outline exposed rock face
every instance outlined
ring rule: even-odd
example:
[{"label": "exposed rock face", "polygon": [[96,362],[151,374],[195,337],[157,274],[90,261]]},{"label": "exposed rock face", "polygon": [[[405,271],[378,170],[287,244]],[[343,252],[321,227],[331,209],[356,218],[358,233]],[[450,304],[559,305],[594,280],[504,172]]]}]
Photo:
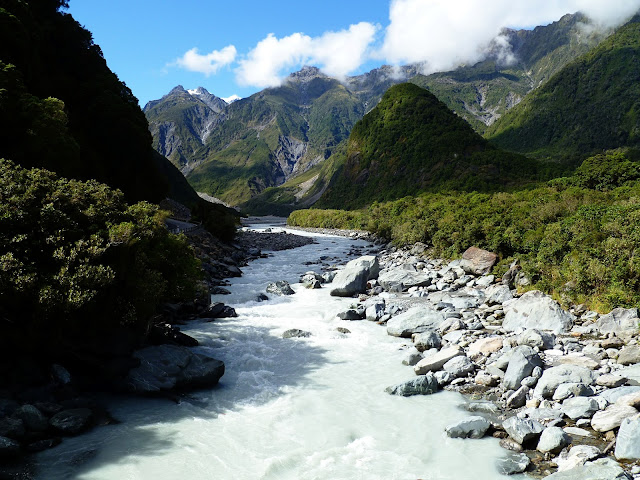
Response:
[{"label": "exposed rock face", "polygon": [[179,389],[192,389],[209,387],[215,385],[224,373],[224,363],[200,351],[186,347],[171,345],[159,345],[145,348],[134,352],[134,356],[140,360],[140,365],[130,371],[126,379],[127,387],[131,392],[140,393],[149,393]]},{"label": "exposed rock face", "polygon": [[562,309],[559,304],[550,297],[537,290],[533,290],[526,293],[519,298],[510,302],[505,305],[505,317],[502,325],[505,330],[509,332],[521,329],[531,329],[548,330],[557,333],[568,331],[571,327],[575,319],[574,315]]}]

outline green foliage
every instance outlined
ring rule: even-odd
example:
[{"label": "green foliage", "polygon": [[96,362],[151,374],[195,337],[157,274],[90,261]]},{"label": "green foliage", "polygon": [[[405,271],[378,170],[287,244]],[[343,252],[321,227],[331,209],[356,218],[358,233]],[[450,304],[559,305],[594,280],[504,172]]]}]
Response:
[{"label": "green foliage", "polygon": [[122,193],[95,181],[83,182],[57,177],[54,173],[40,169],[24,169],[7,160],[0,160],[0,316],[13,327],[4,333],[3,342],[11,343],[19,337],[29,338],[30,349],[47,348],[45,343],[68,342],[69,338],[98,338],[104,333],[123,326],[141,335],[145,334],[151,317],[161,302],[193,299],[200,274],[199,263],[184,237],[170,234],[164,226],[165,213],[152,204],[143,202],[127,206]]},{"label": "green foliage", "polygon": [[[538,288],[578,302],[586,302],[601,309],[637,305],[640,300],[640,262],[635,254],[640,248],[640,187],[637,164],[628,159],[634,153],[615,151],[587,159],[575,175],[532,189],[506,193],[466,193],[462,192],[428,193],[384,203],[374,203],[364,209],[355,211],[301,210],[293,212],[289,218],[289,224],[310,227],[330,226],[334,228],[365,228],[400,245],[421,241],[431,246],[434,254],[449,257],[456,257],[473,244],[498,253],[502,261],[498,273],[514,258],[519,258],[528,274],[536,280]],[[621,172],[621,176],[599,176],[606,171]]]}]

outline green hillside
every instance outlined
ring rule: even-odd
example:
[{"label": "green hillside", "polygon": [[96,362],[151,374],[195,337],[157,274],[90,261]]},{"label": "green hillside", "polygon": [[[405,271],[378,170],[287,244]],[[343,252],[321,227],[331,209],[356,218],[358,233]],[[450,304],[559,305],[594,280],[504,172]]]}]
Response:
[{"label": "green hillside", "polygon": [[640,121],[638,115],[640,107],[640,17],[635,17],[633,21],[624,26],[594,49],[565,67],[544,85],[535,91],[488,130],[486,137],[502,148],[539,157],[578,159],[595,152],[625,146],[636,146],[640,144]]}]

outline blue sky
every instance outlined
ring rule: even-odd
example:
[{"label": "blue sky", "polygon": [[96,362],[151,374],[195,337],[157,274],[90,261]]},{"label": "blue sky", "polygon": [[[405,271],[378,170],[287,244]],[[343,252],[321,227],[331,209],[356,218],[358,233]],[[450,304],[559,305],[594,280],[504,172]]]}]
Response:
[{"label": "blue sky", "polygon": [[276,85],[288,74],[306,64],[317,65],[327,73],[338,78],[364,72],[383,64],[423,63],[426,73],[450,69],[461,63],[472,63],[481,59],[487,46],[503,27],[524,28],[547,24],[558,19],[564,14],[582,10],[604,25],[618,24],[640,8],[640,0],[492,0],[488,2],[468,0],[313,0],[304,2],[291,0],[179,0],[70,0],[69,14],[94,34],[94,41],[101,46],[109,66],[132,90],[143,107],[149,100],[158,99],[179,83],[189,89],[202,86],[219,97],[247,96],[268,86]]}]

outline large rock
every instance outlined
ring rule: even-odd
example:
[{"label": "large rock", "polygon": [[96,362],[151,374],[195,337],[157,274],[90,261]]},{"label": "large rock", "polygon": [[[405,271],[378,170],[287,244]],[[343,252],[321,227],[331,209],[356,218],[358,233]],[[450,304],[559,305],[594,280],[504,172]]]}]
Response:
[{"label": "large rock", "polygon": [[630,309],[616,308],[608,314],[603,316],[596,322],[596,326],[602,334],[614,333],[618,336],[626,336],[636,334],[638,333],[638,323],[640,320],[638,316],[638,310],[635,308]]},{"label": "large rock", "polygon": [[464,353],[459,346],[450,346],[452,347],[445,348],[437,352],[427,356],[421,360],[414,366],[414,370],[417,375],[422,375],[428,372],[441,370],[445,363],[446,363],[454,357],[464,355]]},{"label": "large rock", "polygon": [[615,455],[618,460],[640,460],[640,416],[633,417],[624,419],[621,423],[616,442]]},{"label": "large rock", "polygon": [[512,475],[524,472],[531,462],[529,458],[526,454],[522,453],[509,452],[505,458],[501,458],[496,461],[496,468],[501,475]]},{"label": "large rock", "polygon": [[497,352],[502,349],[503,345],[503,338],[500,336],[490,336],[477,340],[469,346],[468,352],[470,356],[481,354],[488,357],[491,353]]},{"label": "large rock", "polygon": [[405,291],[412,287],[429,286],[431,283],[431,279],[428,274],[400,269],[394,268],[384,270],[380,273],[378,281],[383,288],[388,291],[392,290],[401,291]]},{"label": "large rock", "polygon": [[480,416],[471,416],[451,425],[447,426],[445,429],[446,434],[451,438],[482,438],[490,427],[491,423],[486,419]]},{"label": "large rock", "polygon": [[617,362],[622,365],[630,365],[640,363],[640,346],[636,345],[630,345],[623,348],[618,355]]},{"label": "large rock", "polygon": [[562,411],[565,415],[573,420],[576,420],[584,418],[591,418],[598,410],[598,403],[595,399],[588,397],[575,397],[573,398],[569,398],[564,401],[562,405]]},{"label": "large rock", "polygon": [[620,466],[606,459],[601,459],[594,462],[586,463],[583,465],[575,467],[569,470],[561,471],[555,473],[549,476],[545,477],[545,480],[630,480],[631,478]]},{"label": "large rock", "polygon": [[465,272],[477,275],[483,275],[489,273],[497,261],[497,254],[479,248],[474,246],[467,249],[463,254],[459,265]]},{"label": "large rock", "polygon": [[536,440],[544,430],[544,426],[535,420],[529,419],[522,419],[514,416],[504,421],[503,426],[508,435],[519,444],[522,445],[530,441]]},{"label": "large rock", "polygon": [[433,331],[426,331],[428,332],[418,333],[413,335],[412,339],[415,347],[419,352],[423,352],[432,348],[440,349],[442,342],[442,340],[439,334]]},{"label": "large rock", "polygon": [[466,376],[471,373],[475,370],[475,366],[468,357],[464,356],[457,356],[447,361],[443,366],[443,370],[449,373],[457,378]]},{"label": "large rock", "polygon": [[612,405],[603,411],[599,411],[591,418],[591,425],[594,430],[600,432],[607,432],[616,428],[619,427],[624,419],[632,417],[638,414],[638,410],[630,406],[624,405]]},{"label": "large rock", "polygon": [[278,282],[269,283],[266,288],[266,292],[280,296],[284,296],[291,295],[295,293],[288,282],[284,281],[276,281]]},{"label": "large rock", "polygon": [[224,363],[200,351],[186,347],[171,345],[159,345],[145,348],[134,352],[134,356],[140,360],[140,365],[130,371],[126,379],[127,386],[130,391],[138,393],[148,393],[178,389],[188,389],[209,387],[217,384],[224,373]]},{"label": "large rock", "polygon": [[551,398],[559,385],[563,383],[582,383],[588,385],[594,385],[596,378],[596,374],[587,368],[573,365],[559,365],[561,366],[552,367],[544,371],[535,388],[534,395],[539,398]]},{"label": "large rock", "polygon": [[543,363],[540,357],[531,347],[525,345],[516,347],[510,357],[508,366],[504,378],[503,382],[506,389],[518,389],[522,380],[526,377],[530,376],[536,366],[542,367]]},{"label": "large rock", "polygon": [[503,321],[502,327],[509,332],[521,329],[533,329],[553,331],[555,333],[567,332],[571,329],[575,316],[569,312],[563,310],[558,303],[548,296],[539,291],[535,290],[526,293],[519,298],[512,301],[507,302],[504,306],[505,317]]},{"label": "large rock", "polygon": [[621,387],[613,388],[604,391],[597,396],[603,399],[609,404],[615,404],[621,397],[640,392],[640,386],[623,386]]},{"label": "large rock", "polygon": [[384,390],[389,394],[402,396],[425,395],[436,393],[438,390],[438,384],[432,372],[425,374],[415,379],[398,385],[388,387]]},{"label": "large rock", "polygon": [[405,338],[409,338],[415,333],[421,333],[430,330],[435,331],[438,327],[445,319],[443,314],[432,309],[424,307],[414,307],[403,313],[389,319],[387,323],[387,334]]},{"label": "large rock", "polygon": [[602,454],[601,450],[595,446],[585,445],[575,445],[568,451],[563,451],[555,460],[558,466],[558,471],[566,471],[585,464],[587,462],[595,459],[601,456]]},{"label": "large rock", "polygon": [[332,283],[332,288],[329,295],[333,296],[348,297],[365,292],[367,287],[367,281],[378,277],[380,270],[377,256],[364,256],[348,262],[344,269],[338,271]]},{"label": "large rock", "polygon": [[571,443],[571,437],[559,427],[547,427],[542,433],[538,442],[537,450],[544,453],[550,452],[557,453],[563,448]]},{"label": "large rock", "polygon": [[508,286],[500,284],[495,284],[486,288],[485,291],[486,303],[490,305],[497,304],[502,304],[514,298]]},{"label": "large rock", "polygon": [[54,415],[49,421],[51,426],[56,430],[64,434],[74,435],[86,429],[89,425],[91,421],[92,413],[90,409],[84,408],[78,408],[76,409],[72,409],[64,410]]},{"label": "large rock", "polygon": [[14,412],[14,416],[21,419],[28,430],[40,432],[46,430],[49,424],[48,420],[43,413],[34,406],[29,404],[25,404],[20,407]]}]

